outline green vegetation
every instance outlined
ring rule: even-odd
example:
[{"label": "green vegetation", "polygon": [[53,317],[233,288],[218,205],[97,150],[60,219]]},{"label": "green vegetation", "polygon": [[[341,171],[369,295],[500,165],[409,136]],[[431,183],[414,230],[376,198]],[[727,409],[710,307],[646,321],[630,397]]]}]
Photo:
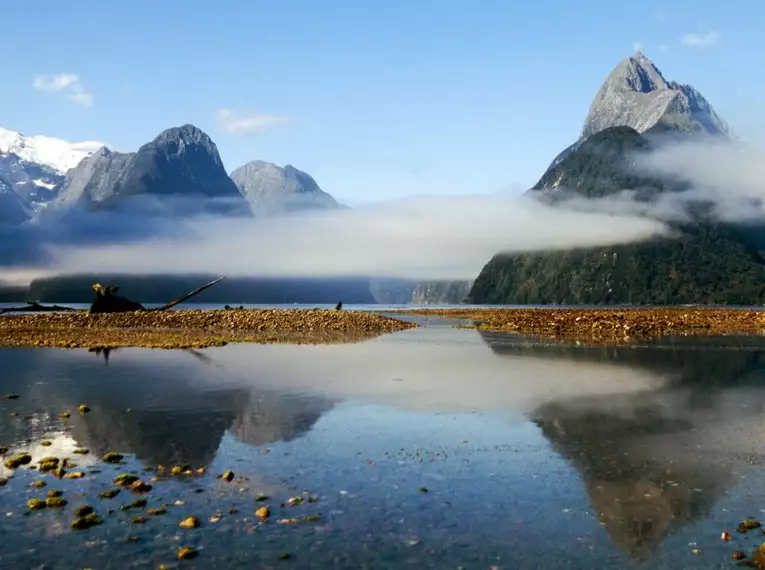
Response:
[{"label": "green vegetation", "polygon": [[[756,305],[765,303],[765,226],[742,226],[711,221],[704,204],[693,204],[696,221],[673,225],[674,235],[631,244],[561,251],[497,255],[483,268],[468,296],[468,302],[487,304],[637,304],[717,304]],[[592,136],[548,170],[531,192],[552,203],[573,195],[595,198],[606,196],[628,189],[637,191],[637,199],[646,200],[658,193],[684,190],[682,182],[652,179],[635,173],[634,164],[640,154],[650,149],[652,143],[630,128],[619,127],[604,130]],[[558,197],[557,187],[565,187],[569,192]]]}]

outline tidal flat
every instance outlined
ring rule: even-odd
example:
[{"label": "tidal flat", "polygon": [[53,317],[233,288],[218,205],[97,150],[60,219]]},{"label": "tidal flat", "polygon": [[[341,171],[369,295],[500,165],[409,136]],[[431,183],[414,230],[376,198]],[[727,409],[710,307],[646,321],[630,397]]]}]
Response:
[{"label": "tidal flat", "polygon": [[765,537],[759,527],[739,533],[740,522],[765,518],[765,444],[762,437],[765,406],[765,339],[755,336],[666,337],[617,346],[593,346],[486,330],[455,329],[450,321],[414,318],[419,326],[351,344],[304,345],[239,343],[198,350],[0,348],[0,478],[0,564],[10,568],[404,568],[725,568],[752,559]]},{"label": "tidal flat", "polygon": [[62,313],[7,314],[0,317],[0,346],[25,346],[71,348],[106,348],[129,347],[160,348],[202,348],[240,342],[313,344],[351,342],[369,339],[384,333],[412,328],[416,324],[363,311],[341,311],[314,309],[180,309],[168,311],[140,311],[121,313],[94,314],[84,310]]},{"label": "tidal flat", "polygon": [[595,344],[629,344],[637,341],[669,335],[745,335],[765,333],[765,311],[752,309],[742,309],[704,308],[696,306],[682,307],[586,308],[464,308],[403,310],[405,314],[424,316],[434,316],[465,321],[461,326],[468,328],[526,334],[532,334],[558,340],[573,340]]}]

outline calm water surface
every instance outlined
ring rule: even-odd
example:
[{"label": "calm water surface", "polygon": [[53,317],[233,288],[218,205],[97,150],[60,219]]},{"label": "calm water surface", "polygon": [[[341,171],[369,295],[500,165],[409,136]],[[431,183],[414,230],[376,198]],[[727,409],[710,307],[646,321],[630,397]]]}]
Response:
[{"label": "calm water surface", "polygon": [[[430,326],[355,344],[326,346],[236,345],[199,351],[114,350],[109,353],[50,349],[0,349],[0,393],[19,394],[19,399],[0,401],[0,444],[40,457],[71,457],[87,475],[79,480],[58,479],[27,469],[0,472],[11,479],[0,490],[0,564],[4,568],[230,568],[724,568],[732,566],[731,552],[756,548],[762,533],[737,534],[734,527],[744,516],[765,517],[765,340],[753,338],[677,339],[636,347],[595,349],[450,328],[432,321]],[[206,474],[157,480],[148,496],[149,507],[168,506],[162,516],[118,509],[137,497],[125,489],[112,500],[97,497],[119,472],[136,472],[147,480],[156,474],[143,470],[161,465],[209,466]],[[75,505],[92,504],[105,523],[82,532],[69,529]],[[26,503],[52,489],[61,489],[70,504],[64,509],[29,512]],[[109,450],[126,454],[125,465],[107,465],[96,460]],[[194,560],[178,562],[175,551],[186,544],[200,551]],[[188,514],[198,516],[203,525],[190,531],[177,526]],[[253,514],[264,503],[273,511],[268,523],[262,525]],[[231,469],[237,478],[229,484],[214,475]],[[297,494],[306,499],[298,506],[281,506]],[[93,410],[84,416],[77,413],[78,404],[88,404]],[[719,539],[726,528],[735,536],[730,544]],[[138,513],[150,518],[144,525],[131,524]],[[90,455],[72,455],[76,447],[89,447]],[[43,490],[29,486],[38,479],[48,482]],[[73,412],[68,421],[57,417],[62,411]],[[278,520],[295,518],[299,524],[280,524]]]}]

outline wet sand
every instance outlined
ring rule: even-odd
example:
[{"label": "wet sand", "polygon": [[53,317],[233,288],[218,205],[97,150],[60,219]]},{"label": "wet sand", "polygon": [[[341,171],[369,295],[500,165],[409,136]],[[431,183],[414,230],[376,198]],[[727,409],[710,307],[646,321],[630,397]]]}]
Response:
[{"label": "wet sand", "polygon": [[366,340],[386,333],[413,328],[415,324],[366,312],[354,311],[273,309],[205,310],[192,309],[160,312],[145,311],[113,314],[59,313],[15,314],[0,316],[0,346],[52,347],[67,348],[106,348],[129,347],[160,348],[201,348],[237,342],[309,344],[323,344]]},{"label": "wet sand", "polygon": [[403,311],[408,315],[432,316],[475,321],[472,325],[461,326],[483,330],[529,334],[559,340],[574,340],[597,344],[625,344],[668,335],[745,335],[765,333],[765,312],[754,310],[692,308],[671,308],[589,309],[560,308],[498,309],[430,309]]}]

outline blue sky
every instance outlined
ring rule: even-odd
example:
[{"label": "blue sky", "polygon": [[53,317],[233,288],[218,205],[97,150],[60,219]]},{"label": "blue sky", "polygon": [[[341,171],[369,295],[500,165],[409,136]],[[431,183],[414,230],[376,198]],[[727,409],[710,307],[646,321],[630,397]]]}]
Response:
[{"label": "blue sky", "polygon": [[418,194],[472,194],[534,184],[557,152],[576,139],[593,96],[610,70],[639,45],[669,79],[695,85],[742,136],[757,140],[765,129],[765,52],[762,39],[765,5],[761,0],[648,0],[626,4],[605,0],[513,2],[509,0],[294,0],[266,1],[136,0],[126,2],[40,0],[3,5],[3,83],[0,93],[0,126],[32,134],[46,134],[72,140],[103,140],[122,150],[133,150],[166,128],[190,122],[207,131],[217,144],[228,171],[254,158],[295,166],[312,174],[326,191],[351,204]]}]

